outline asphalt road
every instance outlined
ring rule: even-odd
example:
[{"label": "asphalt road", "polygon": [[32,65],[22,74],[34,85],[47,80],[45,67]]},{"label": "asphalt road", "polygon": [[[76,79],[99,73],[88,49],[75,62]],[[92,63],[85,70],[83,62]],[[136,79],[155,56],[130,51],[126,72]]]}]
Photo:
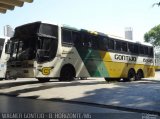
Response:
[{"label": "asphalt road", "polygon": [[4,119],[9,118],[16,119],[21,118],[30,119],[32,114],[32,118],[47,119],[56,119],[63,118],[67,116],[68,116],[69,119],[82,119],[80,118],[87,119],[98,119],[96,118],[103,119],[116,119],[120,117],[124,119],[140,119],[143,117],[147,117],[149,116],[156,117],[156,119],[159,119],[159,116],[151,114],[143,113],[133,113],[125,111],[122,111],[111,109],[86,105],[75,104],[64,102],[53,101],[39,100],[24,98],[20,98],[9,96],[2,96],[1,94],[0,99],[0,119]]},{"label": "asphalt road", "polygon": [[[55,80],[45,83],[40,83],[35,79],[23,79],[4,81],[0,82],[0,112],[12,112],[13,110],[19,112],[26,112],[30,111],[39,112],[80,112],[103,113],[109,112],[117,113],[115,112],[122,113],[126,113],[126,112],[139,114],[148,113],[158,115],[160,114],[160,82],[159,78],[160,76],[160,72],[157,72],[155,78],[146,79],[141,81],[125,82],[114,82],[108,83],[103,79],[97,79],[81,80],[70,82],[59,82]],[[18,97],[24,97],[22,98],[16,98]],[[137,116],[142,116],[141,114]]]}]

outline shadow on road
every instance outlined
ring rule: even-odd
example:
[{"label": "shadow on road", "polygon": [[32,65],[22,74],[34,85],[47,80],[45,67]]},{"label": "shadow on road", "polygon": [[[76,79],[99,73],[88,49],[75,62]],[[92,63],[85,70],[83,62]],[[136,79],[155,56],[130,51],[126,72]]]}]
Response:
[{"label": "shadow on road", "polygon": [[[159,97],[160,85],[156,83],[158,82],[148,82],[142,81],[138,82],[120,82],[112,83],[116,86],[115,87],[109,88],[107,88],[110,84],[109,84],[105,81],[99,80],[101,81],[96,80],[98,81],[78,82],[77,81],[71,82],[60,82],[56,83],[52,82],[45,83],[36,87],[32,87],[32,85],[39,84],[39,82],[35,81],[18,82],[6,84],[0,84],[0,86],[4,88],[20,86],[26,85],[30,85],[31,87],[32,88],[23,89],[19,89],[15,91],[11,91],[5,95],[16,96],[17,96],[21,94],[31,92],[49,89],[51,89],[63,87],[73,87],[73,90],[78,90],[76,86],[87,86],[103,84],[106,86],[106,88],[104,88],[96,89],[89,91],[84,91],[84,96],[80,98],[74,98],[70,100],[65,100],[65,98],[51,98],[46,100],[53,101],[62,101],[66,102],[71,103],[83,104],[91,106],[98,106],[104,108],[108,108],[126,111],[145,113],[150,112],[148,113],[156,114],[160,114],[160,95]],[[29,98],[36,99],[40,97],[40,95],[36,94],[32,96],[27,96],[24,98]],[[71,96],[72,92],[69,92],[70,94]]]}]

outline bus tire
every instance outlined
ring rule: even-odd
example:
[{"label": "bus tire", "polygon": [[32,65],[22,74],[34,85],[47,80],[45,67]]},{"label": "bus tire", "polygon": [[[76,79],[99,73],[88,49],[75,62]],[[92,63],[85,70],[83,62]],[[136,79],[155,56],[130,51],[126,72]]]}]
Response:
[{"label": "bus tire", "polygon": [[51,80],[48,78],[38,78],[38,81],[42,83],[49,82]]},{"label": "bus tire", "polygon": [[87,80],[87,77],[80,77],[80,80]]},{"label": "bus tire", "polygon": [[70,81],[74,80],[76,74],[75,70],[73,66],[68,64],[68,65],[63,66],[63,68],[61,69],[59,81]]},{"label": "bus tire", "polygon": [[132,67],[128,72],[127,80],[130,81],[134,81],[136,78],[136,73],[134,69]]},{"label": "bus tire", "polygon": [[144,78],[144,74],[142,69],[139,69],[137,72],[136,76],[136,80],[142,80],[140,79]]},{"label": "bus tire", "polygon": [[110,78],[108,78],[104,77],[105,81],[108,83],[110,83]]},{"label": "bus tire", "polygon": [[5,80],[9,80],[10,78],[10,73],[8,72],[6,72],[5,76]]},{"label": "bus tire", "polygon": [[1,81],[5,78],[0,78],[0,82]]}]

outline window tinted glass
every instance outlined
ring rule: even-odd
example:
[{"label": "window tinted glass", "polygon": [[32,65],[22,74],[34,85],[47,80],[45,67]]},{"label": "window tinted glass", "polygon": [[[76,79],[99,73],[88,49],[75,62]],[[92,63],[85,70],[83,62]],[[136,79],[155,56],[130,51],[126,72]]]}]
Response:
[{"label": "window tinted glass", "polygon": [[115,47],[117,51],[121,51],[121,42],[119,41],[115,41]]},{"label": "window tinted glass", "polygon": [[91,48],[92,47],[91,36],[89,34],[85,33],[84,33],[81,38],[83,39],[81,39],[83,42],[83,46],[86,47]]},{"label": "window tinted glass", "polygon": [[56,37],[57,39],[58,35],[58,26],[47,24],[41,24],[39,31],[39,33],[47,35]]},{"label": "window tinted glass", "polygon": [[134,45],[132,43],[128,43],[128,51],[131,53],[135,52],[134,51]]},{"label": "window tinted glass", "polygon": [[91,40],[92,38],[92,48],[98,50],[99,48],[99,43],[100,39],[99,41],[98,36],[92,35]]},{"label": "window tinted glass", "polygon": [[75,44],[79,43],[80,37],[80,36],[79,32],[73,31],[72,32],[72,40],[74,44]]},{"label": "window tinted glass", "polygon": [[114,50],[114,40],[113,39],[109,39],[109,49]]},{"label": "window tinted glass", "polygon": [[30,23],[32,24],[28,24],[21,26],[17,27],[15,30],[14,37],[25,36],[33,36],[37,34],[39,30],[40,24],[41,23]]},{"label": "window tinted glass", "polygon": [[153,49],[154,48],[150,47],[148,49],[148,55],[151,57],[153,57]]},{"label": "window tinted glass", "polygon": [[134,52],[132,53],[139,54],[139,45],[138,44],[134,44]]},{"label": "window tinted glass", "polygon": [[144,54],[144,46],[141,45],[140,48],[140,54]]},{"label": "window tinted glass", "polygon": [[122,42],[121,45],[121,47],[122,51],[127,52],[127,43],[126,42]]},{"label": "window tinted glass", "polygon": [[146,45],[144,48],[144,54],[147,55],[148,55],[148,47]]},{"label": "window tinted glass", "polygon": [[100,37],[99,42],[100,40],[99,44],[100,50],[102,50],[107,51],[109,48],[109,39],[106,37]]},{"label": "window tinted glass", "polygon": [[72,40],[71,31],[64,29],[62,29],[62,41],[63,43],[72,44]]}]

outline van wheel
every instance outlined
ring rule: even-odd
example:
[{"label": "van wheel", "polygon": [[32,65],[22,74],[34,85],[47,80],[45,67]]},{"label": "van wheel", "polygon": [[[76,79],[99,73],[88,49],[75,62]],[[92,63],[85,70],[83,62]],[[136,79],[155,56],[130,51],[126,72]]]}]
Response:
[{"label": "van wheel", "polygon": [[60,73],[60,76],[59,81],[70,81],[74,80],[75,76],[76,72],[75,74],[75,69],[71,66],[69,65],[67,65],[63,67]]},{"label": "van wheel", "polygon": [[9,80],[10,79],[10,75],[9,72],[6,72],[5,76],[5,80]]},{"label": "van wheel", "polygon": [[50,80],[49,78],[38,78],[38,81],[42,83],[47,82],[51,81]]},{"label": "van wheel", "polygon": [[140,79],[144,78],[144,74],[142,70],[140,69],[137,71],[136,80],[142,80]]},{"label": "van wheel", "polygon": [[136,78],[136,74],[134,69],[130,69],[128,72],[128,75],[127,80],[130,81],[134,81]]}]

